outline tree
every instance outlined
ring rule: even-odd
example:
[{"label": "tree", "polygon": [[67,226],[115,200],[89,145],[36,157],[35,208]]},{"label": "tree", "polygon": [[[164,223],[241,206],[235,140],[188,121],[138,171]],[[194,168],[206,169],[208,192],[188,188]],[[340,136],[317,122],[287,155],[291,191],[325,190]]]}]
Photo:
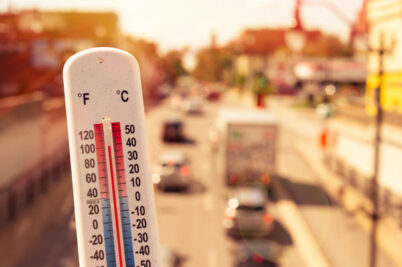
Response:
[{"label": "tree", "polygon": [[130,36],[126,36],[123,43],[122,48],[133,54],[136,58],[140,66],[141,72],[141,76],[143,91],[143,93],[145,100],[151,102],[157,98],[159,93],[159,88],[164,81],[166,75],[161,65],[161,58],[158,54],[158,48],[156,44],[147,40],[137,39]]},{"label": "tree", "polygon": [[346,57],[351,56],[353,52],[350,47],[340,41],[337,37],[329,35],[322,35],[314,41],[307,42],[305,47],[302,53],[307,56],[328,57]]},{"label": "tree", "polygon": [[170,51],[163,57],[161,62],[161,66],[165,74],[165,82],[167,82],[172,85],[175,85],[178,77],[186,74],[186,72],[183,66],[182,58],[184,54],[180,51],[176,50],[171,50],[173,51]]},{"label": "tree", "polygon": [[225,70],[231,69],[232,65],[233,58],[232,54],[229,49],[223,48],[218,48],[211,47],[200,50],[197,55],[197,65],[193,73],[195,77],[201,80],[214,82],[223,80],[223,75]]}]

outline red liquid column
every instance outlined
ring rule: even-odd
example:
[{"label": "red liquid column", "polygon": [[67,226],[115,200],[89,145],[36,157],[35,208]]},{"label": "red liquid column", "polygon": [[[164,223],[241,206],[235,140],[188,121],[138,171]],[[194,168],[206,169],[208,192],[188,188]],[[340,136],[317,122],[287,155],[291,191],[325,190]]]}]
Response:
[{"label": "red liquid column", "polygon": [[122,197],[127,197],[127,192],[126,181],[124,163],[124,157],[123,153],[122,140],[120,123],[117,122],[113,123],[112,122],[113,141],[114,154],[115,156],[116,171],[118,182],[119,196]]}]

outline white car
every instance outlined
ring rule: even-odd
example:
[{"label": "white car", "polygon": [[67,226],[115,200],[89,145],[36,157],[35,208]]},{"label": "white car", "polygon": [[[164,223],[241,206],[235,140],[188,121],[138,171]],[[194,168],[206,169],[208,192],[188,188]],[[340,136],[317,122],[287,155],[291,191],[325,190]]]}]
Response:
[{"label": "white car", "polygon": [[182,102],[182,105],[183,111],[187,113],[188,114],[198,114],[202,113],[202,103],[201,99],[197,98],[188,98]]},{"label": "white car", "polygon": [[271,214],[269,214],[266,207],[268,202],[267,193],[265,187],[241,187],[233,190],[232,194],[228,201],[227,207],[225,211],[224,220],[223,224],[227,234],[232,237],[236,238],[243,237],[266,237],[273,231],[274,220]]},{"label": "white car", "polygon": [[190,170],[188,158],[182,152],[178,151],[166,151],[160,155],[159,160],[158,166],[156,168],[156,174],[153,175],[153,181],[156,185],[158,189],[163,190],[185,190],[188,188],[190,181]]}]

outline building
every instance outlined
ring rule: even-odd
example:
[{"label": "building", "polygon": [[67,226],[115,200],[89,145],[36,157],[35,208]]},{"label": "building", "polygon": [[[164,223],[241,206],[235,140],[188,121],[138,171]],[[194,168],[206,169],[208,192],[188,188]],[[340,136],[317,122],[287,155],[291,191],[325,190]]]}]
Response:
[{"label": "building", "polygon": [[[289,92],[289,90],[293,91],[297,81],[293,71],[294,64],[302,58],[298,57],[288,57],[292,53],[288,47],[288,37],[289,29],[285,28],[270,29],[270,28],[262,29],[250,29],[243,32],[238,39],[231,43],[230,46],[236,55],[234,65],[234,74],[245,79],[245,86],[249,88],[252,86],[254,76],[259,73],[263,73],[278,90]],[[302,51],[303,56],[307,58],[312,57],[326,56],[339,53],[340,49],[342,49],[342,45],[337,38],[323,34],[318,30],[303,30],[301,32],[305,41],[304,49]],[[328,44],[336,44],[332,47]]]},{"label": "building", "polygon": [[84,12],[69,12],[49,11],[41,12],[34,10],[14,12],[0,14],[0,68],[5,71],[0,72],[0,97],[30,92],[39,90],[58,94],[62,92],[60,73],[65,60],[76,51],[93,46],[114,46],[117,42],[119,37],[118,16],[111,12],[100,12],[96,13]]},{"label": "building", "polygon": [[[369,43],[372,48],[376,50],[380,48],[382,43],[385,48],[390,51],[384,55],[384,83],[381,92],[381,104],[385,111],[400,113],[402,112],[402,36],[399,31],[402,27],[402,2],[398,0],[370,0],[367,4],[368,19],[370,24]],[[374,114],[376,109],[375,106],[375,90],[378,86],[379,56],[376,52],[369,53],[368,65],[369,75],[367,80],[366,97],[366,106],[369,113]]]}]

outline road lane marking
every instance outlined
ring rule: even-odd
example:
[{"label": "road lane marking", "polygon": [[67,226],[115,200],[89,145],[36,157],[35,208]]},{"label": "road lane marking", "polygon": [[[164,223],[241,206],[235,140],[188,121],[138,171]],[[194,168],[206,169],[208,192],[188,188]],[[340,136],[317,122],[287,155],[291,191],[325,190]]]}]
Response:
[{"label": "road lane marking", "polygon": [[284,223],[287,229],[294,240],[296,245],[306,264],[310,267],[329,267],[331,266],[328,261],[321,249],[318,243],[315,239],[297,206],[291,198],[278,180],[274,180],[272,185],[279,198],[277,206],[280,213],[283,218],[282,222]]},{"label": "road lane marking", "polygon": [[203,198],[203,206],[205,210],[209,212],[212,211],[213,207],[214,200],[214,196],[211,194],[210,193],[206,194]]},{"label": "road lane marking", "polygon": [[215,247],[214,249],[210,248],[207,253],[208,267],[216,267],[217,265],[217,253]]}]

